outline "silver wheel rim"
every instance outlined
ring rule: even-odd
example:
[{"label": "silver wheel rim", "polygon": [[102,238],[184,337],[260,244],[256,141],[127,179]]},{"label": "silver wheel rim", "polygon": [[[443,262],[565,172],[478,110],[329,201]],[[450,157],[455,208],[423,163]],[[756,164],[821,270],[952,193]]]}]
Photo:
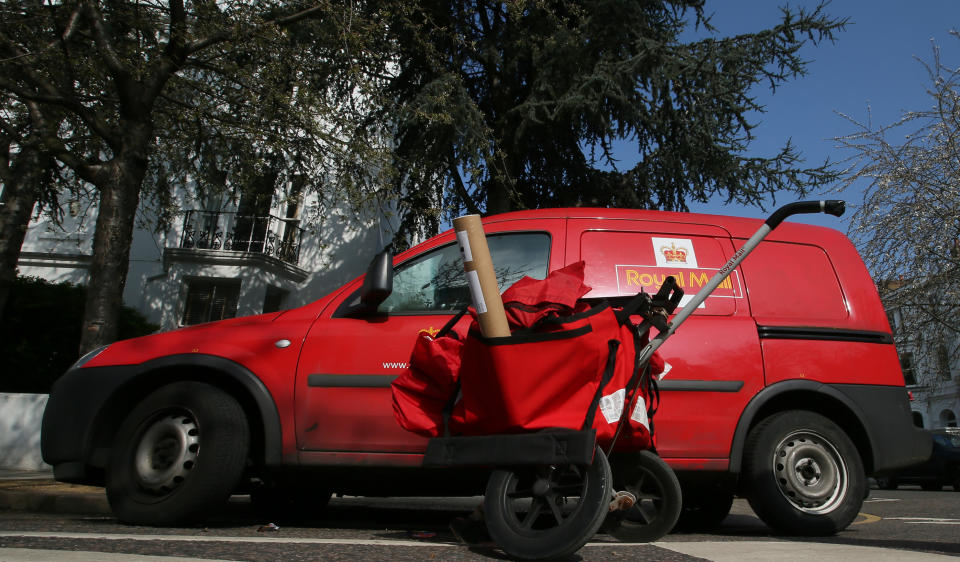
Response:
[{"label": "silver wheel rim", "polygon": [[842,504],[849,485],[846,467],[842,457],[833,444],[817,433],[809,430],[800,430],[792,433],[782,439],[775,449],[771,465],[781,494],[799,510],[811,514],[824,514],[832,511]]},{"label": "silver wheel rim", "polygon": [[157,494],[167,494],[180,485],[195,466],[200,446],[199,429],[193,417],[183,411],[164,415],[156,419],[143,433],[134,455],[134,468],[136,477],[141,488]]}]

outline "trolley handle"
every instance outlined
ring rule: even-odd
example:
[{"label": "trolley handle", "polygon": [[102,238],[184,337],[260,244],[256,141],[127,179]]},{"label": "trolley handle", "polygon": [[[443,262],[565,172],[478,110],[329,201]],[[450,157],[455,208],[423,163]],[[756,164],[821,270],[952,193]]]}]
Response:
[{"label": "trolley handle", "polygon": [[680,304],[685,292],[679,286],[676,280],[673,276],[669,276],[664,281],[660,289],[654,296],[652,300],[654,305],[664,308],[668,314],[673,313]]},{"label": "trolley handle", "polygon": [[771,230],[776,228],[780,223],[788,217],[797,214],[807,214],[823,212],[838,217],[843,215],[845,211],[845,202],[841,200],[821,200],[819,201],[808,201],[791,203],[783,206],[776,210],[765,222],[769,226]]}]

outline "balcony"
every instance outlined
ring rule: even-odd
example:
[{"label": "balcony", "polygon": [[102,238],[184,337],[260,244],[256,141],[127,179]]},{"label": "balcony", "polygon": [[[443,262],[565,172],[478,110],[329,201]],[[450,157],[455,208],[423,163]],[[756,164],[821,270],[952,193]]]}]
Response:
[{"label": "balcony", "polygon": [[185,213],[183,230],[180,239],[179,248],[187,249],[242,252],[260,254],[278,259],[294,266],[298,265],[301,245],[304,229],[300,228],[298,219],[284,219],[273,216],[243,216],[233,212],[197,211],[192,210]]}]

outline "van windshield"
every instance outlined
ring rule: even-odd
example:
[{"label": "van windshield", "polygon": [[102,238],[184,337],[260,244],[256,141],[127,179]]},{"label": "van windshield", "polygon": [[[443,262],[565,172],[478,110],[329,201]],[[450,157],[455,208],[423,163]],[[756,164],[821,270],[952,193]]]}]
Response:
[{"label": "van windshield", "polygon": [[[470,295],[463,269],[463,263],[458,244],[448,244],[417,257],[397,267],[394,276],[392,293],[379,308],[380,312],[395,313],[446,312],[460,310],[470,305]],[[528,233],[495,234],[488,236],[487,240],[501,292],[525,275],[541,280],[546,277],[549,264],[550,238],[547,233]]]}]

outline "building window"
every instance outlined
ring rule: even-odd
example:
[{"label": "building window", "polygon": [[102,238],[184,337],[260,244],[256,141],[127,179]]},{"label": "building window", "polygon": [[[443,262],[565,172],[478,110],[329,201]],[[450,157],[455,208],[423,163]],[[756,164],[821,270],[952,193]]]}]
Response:
[{"label": "building window", "polygon": [[272,286],[267,288],[263,306],[263,313],[267,313],[276,312],[282,309],[282,302],[289,292]]},{"label": "building window", "polygon": [[226,279],[197,279],[186,282],[186,305],[182,325],[190,325],[236,317],[241,284],[240,280]]},{"label": "building window", "polygon": [[948,409],[946,409],[941,412],[939,418],[941,428],[942,427],[957,427],[957,419],[955,413]]},{"label": "building window", "polygon": [[920,428],[924,427],[923,417],[921,413],[914,411],[912,413],[913,423],[916,427]]},{"label": "building window", "polygon": [[914,367],[913,352],[904,352],[900,354],[900,362],[905,384],[908,386],[917,385],[916,380]]},{"label": "building window", "polygon": [[942,380],[951,380],[950,361],[950,356],[949,351],[946,345],[941,343],[938,347],[937,352],[938,371],[939,375]]}]

